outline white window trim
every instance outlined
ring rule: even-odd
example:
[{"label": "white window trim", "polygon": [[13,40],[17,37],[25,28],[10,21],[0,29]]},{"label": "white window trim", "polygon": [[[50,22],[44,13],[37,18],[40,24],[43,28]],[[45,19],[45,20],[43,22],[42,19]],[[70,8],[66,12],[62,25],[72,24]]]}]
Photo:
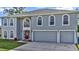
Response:
[{"label": "white window trim", "polygon": [[29,18],[24,18],[23,21],[23,28],[28,28],[28,27],[24,27],[24,21],[26,21],[26,19],[28,19],[30,23],[30,26],[29,27],[31,27],[31,20]]},{"label": "white window trim", "polygon": [[[9,39],[14,39],[15,36],[14,35],[15,35],[14,30],[11,30],[9,32]],[[11,33],[11,31],[13,31],[13,38],[10,37]]]},{"label": "white window trim", "polygon": [[[70,26],[70,15],[69,14],[66,14],[62,15],[62,26]],[[68,17],[68,24],[63,24],[64,18],[63,19],[64,15],[67,15]]]},{"label": "white window trim", "polygon": [[[54,15],[50,15],[48,19],[48,26],[55,26],[56,24],[56,17]],[[50,25],[50,17],[53,16],[54,18],[54,25]]]},{"label": "white window trim", "polygon": [[[23,22],[22,27],[23,25],[22,34],[22,40],[24,40],[24,30],[29,30],[30,32],[31,28],[31,19],[28,17],[27,17],[23,19]],[[27,18],[30,22],[30,27],[24,27],[24,22]]]},{"label": "white window trim", "polygon": [[[38,16],[37,19],[36,25],[39,26],[43,26],[43,17],[42,16]],[[42,25],[38,25],[38,18],[41,17],[42,19]]]},{"label": "white window trim", "polygon": [[[8,34],[8,30],[3,30],[3,39],[8,39]],[[6,31],[7,33],[7,38],[4,37],[4,31]]]},{"label": "white window trim", "polygon": [[[9,18],[5,18],[3,20],[3,26],[5,27],[8,27],[8,19]],[[5,26],[4,24],[4,20],[6,19],[7,21],[7,25]]]},{"label": "white window trim", "polygon": [[[9,21],[9,25],[10,27],[14,27],[14,18],[10,18]],[[13,20],[13,26],[10,25],[11,19]]]}]

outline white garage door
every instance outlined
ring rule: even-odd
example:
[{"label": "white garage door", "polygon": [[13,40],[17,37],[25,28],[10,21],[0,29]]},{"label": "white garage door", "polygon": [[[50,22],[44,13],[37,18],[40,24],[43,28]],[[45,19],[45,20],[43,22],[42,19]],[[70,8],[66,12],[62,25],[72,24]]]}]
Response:
[{"label": "white garage door", "polygon": [[57,42],[57,32],[53,31],[35,31],[33,35],[34,37],[34,41],[38,41],[45,42]]},{"label": "white garage door", "polygon": [[60,34],[60,39],[61,43],[74,43],[74,32],[72,31],[61,31]]}]

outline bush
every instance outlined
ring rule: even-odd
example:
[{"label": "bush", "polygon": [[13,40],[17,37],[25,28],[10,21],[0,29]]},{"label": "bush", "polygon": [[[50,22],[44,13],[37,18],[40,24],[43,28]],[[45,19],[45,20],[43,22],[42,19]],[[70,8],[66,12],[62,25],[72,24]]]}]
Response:
[{"label": "bush", "polygon": [[13,39],[16,41],[19,39],[15,38]]},{"label": "bush", "polygon": [[77,32],[79,32],[79,25],[77,25]]}]

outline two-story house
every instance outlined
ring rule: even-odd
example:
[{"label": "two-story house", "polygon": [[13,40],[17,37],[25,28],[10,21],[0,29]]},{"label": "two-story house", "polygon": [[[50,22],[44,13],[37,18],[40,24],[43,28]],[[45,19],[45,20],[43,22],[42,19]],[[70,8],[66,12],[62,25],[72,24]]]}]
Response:
[{"label": "two-story house", "polygon": [[5,39],[11,39],[18,38],[19,40],[23,40],[28,39],[32,41],[43,42],[47,42],[62,43],[77,43],[77,37],[76,32],[77,28],[76,24],[77,26],[77,11],[64,10],[48,9],[38,9],[40,10],[29,11],[31,12],[20,14],[12,15],[0,17],[2,21],[2,28],[1,26],[2,32],[2,38]]}]

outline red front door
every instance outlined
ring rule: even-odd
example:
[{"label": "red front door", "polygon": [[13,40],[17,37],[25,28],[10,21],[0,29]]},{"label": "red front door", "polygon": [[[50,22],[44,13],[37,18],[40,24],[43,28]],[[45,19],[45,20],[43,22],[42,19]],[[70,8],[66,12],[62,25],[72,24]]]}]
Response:
[{"label": "red front door", "polygon": [[24,31],[24,39],[29,39],[29,31]]}]

